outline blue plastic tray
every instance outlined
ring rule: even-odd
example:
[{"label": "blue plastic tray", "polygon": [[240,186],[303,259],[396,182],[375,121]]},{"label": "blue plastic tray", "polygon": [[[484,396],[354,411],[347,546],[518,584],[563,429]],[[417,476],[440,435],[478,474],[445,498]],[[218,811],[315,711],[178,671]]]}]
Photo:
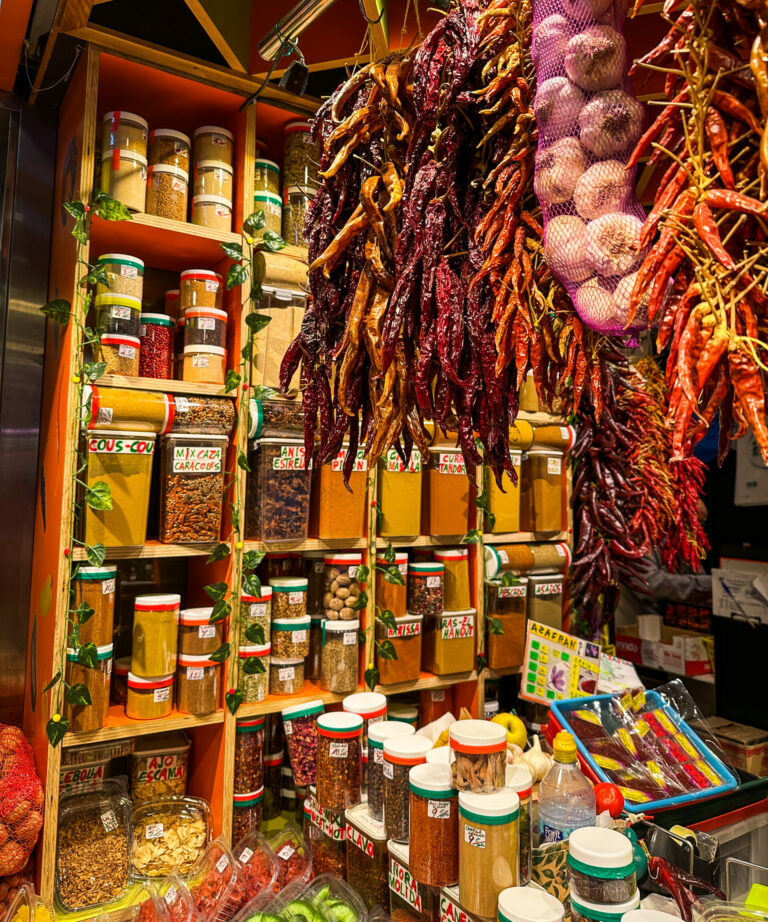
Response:
[{"label": "blue plastic tray", "polygon": [[[701,740],[692,728],[680,716],[676,711],[665,702],[659,694],[651,690],[645,693],[646,703],[653,709],[661,709],[700,752],[703,759],[720,776],[727,779],[723,784],[668,798],[636,804],[625,802],[625,810],[630,813],[645,813],[706,800],[733,790],[738,786],[738,780],[731,771]],[[551,713],[562,728],[574,736],[581,757],[601,781],[613,783],[602,768],[597,764],[571,727],[567,715],[571,711],[586,708],[591,702],[606,701],[617,697],[613,695],[604,694],[588,697],[583,697],[556,702],[551,705]]]}]

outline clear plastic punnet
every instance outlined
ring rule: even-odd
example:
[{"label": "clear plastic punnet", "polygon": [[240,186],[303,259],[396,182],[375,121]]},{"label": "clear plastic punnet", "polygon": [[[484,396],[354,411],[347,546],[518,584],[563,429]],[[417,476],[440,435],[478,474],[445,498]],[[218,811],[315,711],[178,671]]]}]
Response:
[{"label": "clear plastic punnet", "polygon": [[278,872],[278,862],[263,835],[257,832],[250,832],[234,846],[233,853],[238,866],[237,882],[229,898],[228,918],[258,895],[267,892],[271,897]]},{"label": "clear plastic punnet", "polygon": [[[627,3],[608,0],[534,0],[533,57],[538,88],[534,106],[539,135],[534,187],[542,207],[544,222],[544,253],[551,268],[566,287],[583,322],[600,332],[621,333],[628,324],[630,298],[643,253],[639,238],[645,214],[634,194],[636,170],[625,167],[643,128],[643,109],[632,93],[628,75],[627,46],[621,31]],[[631,329],[644,328],[648,320],[637,314]]]},{"label": "clear plastic punnet", "polygon": [[229,847],[221,837],[211,843],[191,871],[186,882],[192,895],[199,918],[203,922],[224,922],[232,917],[229,911],[229,900],[237,885],[239,866]]}]

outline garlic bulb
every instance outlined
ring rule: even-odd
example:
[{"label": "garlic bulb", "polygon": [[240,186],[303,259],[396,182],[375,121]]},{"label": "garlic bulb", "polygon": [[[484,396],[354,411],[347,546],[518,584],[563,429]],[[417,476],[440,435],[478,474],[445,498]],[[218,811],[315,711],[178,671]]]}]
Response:
[{"label": "garlic bulb", "polygon": [[600,158],[610,157],[627,150],[639,137],[642,129],[643,111],[640,103],[623,90],[617,89],[598,94],[585,105],[578,116],[580,140],[584,147]]},{"label": "garlic bulb", "polygon": [[537,69],[538,81],[542,82],[547,71],[554,72],[561,67],[568,42],[573,32],[572,26],[564,16],[557,14],[552,14],[543,19],[535,28],[533,32],[532,59]]},{"label": "garlic bulb", "polygon": [[597,218],[586,225],[585,243],[587,260],[594,270],[601,275],[608,277],[618,275],[624,275],[634,270],[639,258],[639,240],[643,222],[633,214],[613,213]]},{"label": "garlic bulb", "polygon": [[593,164],[579,178],[573,191],[574,204],[580,216],[586,220],[590,220],[606,214],[626,210],[632,192],[631,175],[622,163],[616,160],[608,160]]},{"label": "garlic bulb", "polygon": [[542,751],[538,734],[534,735],[531,748],[523,754],[523,759],[531,772],[534,783],[542,780],[549,770],[552,761],[550,756]]},{"label": "garlic bulb", "polygon": [[592,278],[579,287],[574,297],[574,304],[581,319],[591,327],[598,330],[617,325],[621,326],[621,322],[616,320],[616,307],[613,296],[603,282],[597,278]]},{"label": "garlic bulb", "polygon": [[506,758],[507,764],[515,764],[521,762],[523,758],[523,750],[516,744],[508,742],[507,745]]},{"label": "garlic bulb", "polygon": [[[634,272],[620,280],[613,294],[616,310],[616,316],[621,326],[625,326],[629,316],[631,296],[638,273]],[[640,305],[633,321],[633,326],[648,326],[648,311],[650,292],[650,284],[644,288],[641,298]]]},{"label": "garlic bulb", "polygon": [[563,12],[568,16],[576,20],[586,20],[595,19],[602,16],[610,10],[613,4],[613,0],[561,0]]},{"label": "garlic bulb", "polygon": [[571,80],[584,90],[589,91],[605,90],[618,86],[622,79],[626,68],[626,46],[623,36],[609,25],[595,25],[576,35],[568,41],[564,60],[566,73]]},{"label": "garlic bulb", "polygon": [[541,204],[546,205],[561,204],[569,201],[586,167],[586,155],[578,140],[571,137],[565,137],[553,144],[537,155],[534,183],[534,190]]},{"label": "garlic bulb", "polygon": [[544,255],[551,269],[562,279],[569,282],[579,282],[589,277],[593,270],[586,257],[585,244],[587,226],[579,217],[572,215],[562,215],[552,218],[547,222],[544,239]]},{"label": "garlic bulb", "polygon": [[567,135],[575,129],[585,100],[582,92],[564,76],[550,78],[540,84],[533,105],[538,129],[542,135],[549,137]]}]

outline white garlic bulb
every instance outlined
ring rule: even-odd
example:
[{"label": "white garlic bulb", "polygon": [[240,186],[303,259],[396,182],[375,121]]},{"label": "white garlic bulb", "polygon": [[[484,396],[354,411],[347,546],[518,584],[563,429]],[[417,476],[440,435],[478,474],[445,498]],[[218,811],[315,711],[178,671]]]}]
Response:
[{"label": "white garlic bulb", "polygon": [[[634,272],[620,280],[614,292],[614,300],[616,307],[616,313],[621,322],[622,327],[626,324],[629,316],[631,295],[639,272]],[[648,326],[648,310],[651,284],[648,284],[642,293],[640,303],[633,322],[633,326]]]},{"label": "white garlic bulb", "polygon": [[632,192],[631,175],[622,163],[616,160],[607,160],[593,164],[579,178],[573,191],[574,204],[580,216],[586,220],[592,220],[606,214],[625,210]]},{"label": "white garlic bulb", "polygon": [[592,268],[599,274],[607,277],[619,275],[625,275],[634,269],[639,259],[639,240],[643,222],[634,215],[617,213],[600,216],[586,225],[585,242],[587,259]]},{"label": "white garlic bulb", "polygon": [[622,81],[626,68],[626,44],[622,35],[609,25],[595,25],[574,36],[568,42],[564,61],[566,73],[571,80],[585,91],[598,91],[615,87]]},{"label": "white garlic bulb", "polygon": [[642,131],[643,111],[640,103],[623,90],[611,90],[598,94],[586,104],[579,114],[579,135],[582,145],[596,156],[601,158],[614,156],[629,149],[638,139]]},{"label": "white garlic bulb", "polygon": [[574,304],[581,319],[591,327],[597,329],[603,329],[616,325],[621,325],[616,318],[616,306],[612,294],[602,281],[596,278],[592,278],[580,286],[574,295]]},{"label": "white garlic bulb", "polygon": [[547,223],[544,236],[544,255],[551,269],[562,279],[569,282],[579,282],[589,277],[594,272],[586,256],[585,242],[587,225],[578,217],[573,215],[562,215],[550,219]]},{"label": "white garlic bulb", "polygon": [[613,0],[561,0],[563,12],[568,16],[576,20],[584,20],[595,19],[602,16],[608,12],[613,5]]},{"label": "white garlic bulb", "polygon": [[533,106],[539,131],[545,136],[560,136],[571,133],[577,126],[579,115],[585,101],[583,93],[565,76],[549,78],[539,86]]},{"label": "white garlic bulb", "polygon": [[534,183],[534,190],[540,202],[545,205],[561,204],[570,200],[576,186],[586,167],[586,155],[578,140],[571,137],[565,137],[556,142],[537,155]]},{"label": "white garlic bulb", "polygon": [[573,32],[573,28],[566,18],[559,14],[552,14],[543,19],[533,30],[532,59],[537,69],[539,82],[546,72],[554,72],[562,67],[562,63],[568,42]]}]

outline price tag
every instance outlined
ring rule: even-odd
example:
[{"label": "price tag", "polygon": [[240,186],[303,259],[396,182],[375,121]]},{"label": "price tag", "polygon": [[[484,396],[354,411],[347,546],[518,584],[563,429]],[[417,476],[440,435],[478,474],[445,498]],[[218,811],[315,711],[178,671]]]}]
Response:
[{"label": "price tag", "polygon": [[289,844],[285,844],[277,853],[280,858],[284,860],[288,860],[295,853],[295,849]]},{"label": "price tag", "polygon": [[428,817],[438,819],[450,819],[450,800],[428,800]]},{"label": "price tag", "polygon": [[393,765],[390,763],[385,761],[383,767],[383,774],[386,779],[392,780],[394,776],[394,772]]},{"label": "price tag", "polygon": [[439,576],[427,576],[426,582],[427,588],[439,588],[441,584],[441,580]]},{"label": "price tag", "polygon": [[374,764],[382,764],[384,761],[383,753],[383,749],[377,748],[373,748],[374,758]]},{"label": "price tag", "polygon": [[134,266],[126,265],[120,265],[120,273],[122,277],[135,279],[138,278],[138,268]]},{"label": "price tag", "polygon": [[159,688],[154,689],[153,696],[154,702],[157,703],[165,702],[170,700],[170,686]]},{"label": "price tag", "polygon": [[118,824],[116,816],[113,810],[111,809],[101,814],[101,820],[105,831],[110,832],[117,828]]},{"label": "price tag", "polygon": [[118,356],[132,359],[135,357],[136,351],[135,347],[131,345],[123,344],[118,345]]},{"label": "price tag", "polygon": [[559,475],[561,472],[562,462],[561,458],[557,457],[552,457],[547,459],[547,474]]},{"label": "price tag", "polygon": [[181,193],[185,191],[185,184],[183,180],[179,178],[172,178],[172,187],[173,191]]},{"label": "price tag", "polygon": [[246,847],[240,854],[238,860],[243,864],[247,864],[254,853],[251,849]]},{"label": "price tag", "polygon": [[198,631],[198,635],[200,639],[209,639],[214,638],[216,634],[216,630],[215,625],[200,625]]},{"label": "price tag", "polygon": [[124,320],[131,320],[131,309],[128,307],[117,306],[113,306],[112,314],[114,318]]},{"label": "price tag", "polygon": [[348,574],[351,578],[356,579],[357,575],[358,565],[353,565],[348,567]]},{"label": "price tag", "polygon": [[198,325],[199,329],[204,330],[214,330],[216,322],[214,318],[204,318],[198,318]]},{"label": "price tag", "polygon": [[179,396],[175,398],[175,406],[177,412],[185,413],[189,412],[190,406],[190,402],[189,398],[183,396]]},{"label": "price tag", "polygon": [[502,548],[497,548],[497,553],[502,564],[509,564],[509,557],[507,552]]},{"label": "price tag", "polygon": [[289,604],[301,604],[304,598],[304,592],[288,592],[288,600]]},{"label": "price tag", "polygon": [[226,854],[222,854],[216,864],[216,868],[219,873],[223,873],[225,869],[229,866],[229,860]]},{"label": "price tag", "polygon": [[250,607],[250,618],[266,617],[266,603],[253,603]]},{"label": "price tag", "polygon": [[486,846],[486,830],[466,824],[464,828],[464,837],[465,841],[469,846],[484,849]]},{"label": "price tag", "polygon": [[193,681],[202,680],[204,676],[204,667],[187,667],[186,672],[186,676],[188,681]]},{"label": "price tag", "polygon": [[346,758],[348,754],[348,743],[332,741],[329,748],[329,754],[331,758]]},{"label": "price tag", "polygon": [[292,735],[292,721],[285,721],[283,725],[284,735]]},{"label": "price tag", "polygon": [[107,676],[111,676],[112,672],[113,663],[113,659],[111,657],[107,662],[106,673],[107,671]]},{"label": "price tag", "polygon": [[354,645],[357,641],[357,634],[354,632],[345,632],[343,635],[343,645]]},{"label": "price tag", "polygon": [[153,824],[149,824],[145,829],[145,839],[150,840],[161,838],[164,833],[164,825],[161,823],[155,823]]},{"label": "price tag", "polygon": [[208,355],[200,354],[192,354],[192,366],[198,368],[208,368],[210,365],[210,359]]},{"label": "price tag", "polygon": [[217,292],[219,288],[219,284],[218,280],[211,280],[209,279],[205,281],[205,290],[208,292]]},{"label": "price tag", "polygon": [[313,573],[319,574],[324,572],[324,563],[323,559],[318,559],[313,562]]},{"label": "price tag", "polygon": [[295,669],[292,665],[288,667],[282,667],[278,669],[279,680],[282,681],[292,680],[295,676]]},{"label": "price tag", "polygon": [[445,689],[437,689],[431,691],[431,697],[433,702],[443,702],[445,699]]},{"label": "price tag", "polygon": [[174,886],[171,886],[167,891],[164,898],[167,905],[170,906],[177,900],[178,892]]},{"label": "price tag", "polygon": [[116,588],[116,581],[114,577],[110,579],[106,580],[102,583],[102,594],[110,594],[115,592]]},{"label": "price tag", "polygon": [[292,639],[293,643],[300,643],[305,642],[307,638],[307,634],[306,630],[292,631]]},{"label": "price tag", "polygon": [[113,408],[104,407],[100,407],[98,411],[98,422],[101,424],[111,424],[113,420]]}]

